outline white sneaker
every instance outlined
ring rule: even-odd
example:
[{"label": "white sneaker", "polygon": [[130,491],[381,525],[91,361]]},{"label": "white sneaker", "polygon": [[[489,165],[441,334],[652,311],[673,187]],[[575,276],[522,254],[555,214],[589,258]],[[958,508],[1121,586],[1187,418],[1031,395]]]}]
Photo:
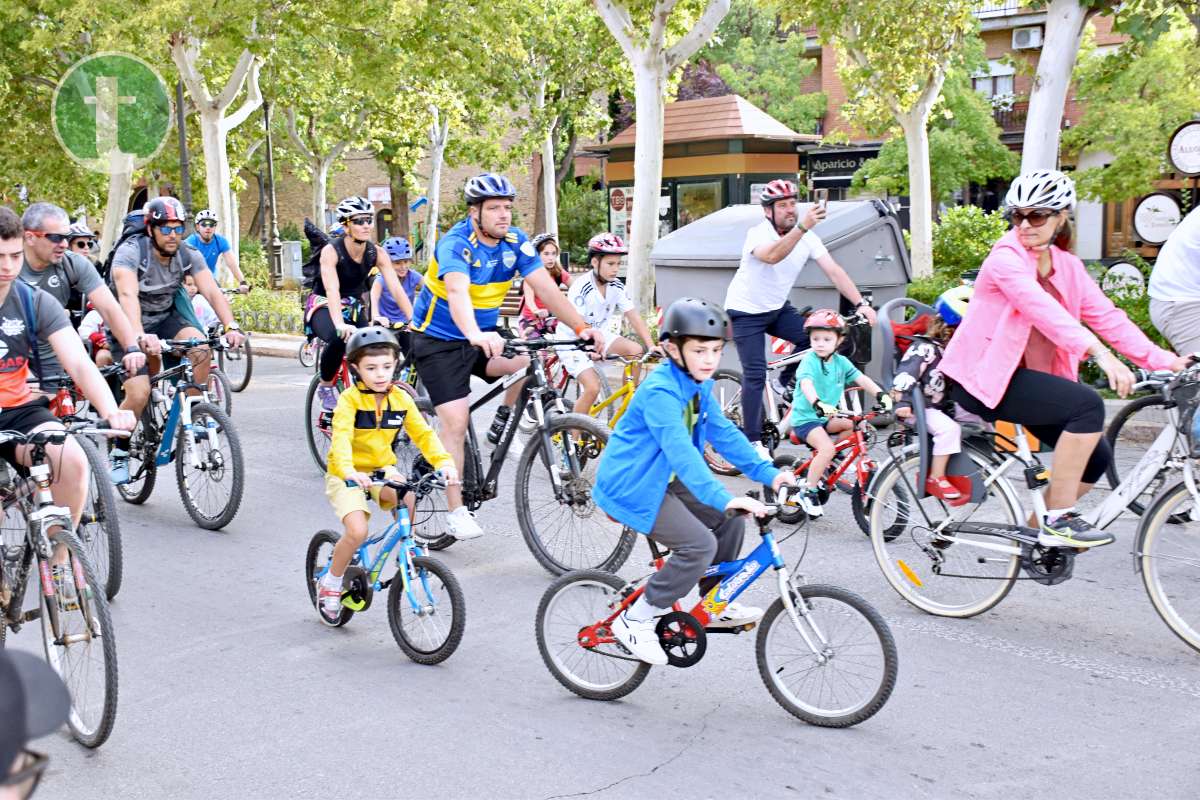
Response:
[{"label": "white sneaker", "polygon": [[752,446],[759,457],[764,460],[771,462],[772,460],[772,456],[769,450],[761,441],[752,442]]},{"label": "white sneaker", "polygon": [[814,489],[806,489],[799,494],[799,503],[804,512],[811,518],[814,518],[823,516],[823,507],[820,502],[819,493]]},{"label": "white sneaker", "polygon": [[763,609],[751,606],[745,606],[734,602],[727,605],[720,615],[711,619],[707,626],[713,628],[733,628],[759,622],[763,615]]},{"label": "white sneaker", "polygon": [[458,540],[465,540],[477,538],[485,534],[482,528],[476,521],[474,515],[463,505],[447,514],[446,519],[448,533]]},{"label": "white sneaker", "polygon": [[668,661],[666,653],[662,648],[656,630],[656,621],[652,619],[647,621],[629,620],[626,612],[622,612],[612,623],[611,630],[616,639],[640,660],[653,665],[666,665]]},{"label": "white sneaker", "polygon": [[336,619],[341,611],[341,600],[342,588],[340,579],[336,584],[328,582],[323,578],[318,582],[317,591],[317,598],[320,609],[328,618]]}]

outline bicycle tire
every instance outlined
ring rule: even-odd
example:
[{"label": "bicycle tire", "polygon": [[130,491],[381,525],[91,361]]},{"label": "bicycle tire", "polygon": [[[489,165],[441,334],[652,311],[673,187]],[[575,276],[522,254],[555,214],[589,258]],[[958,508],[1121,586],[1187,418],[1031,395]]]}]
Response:
[{"label": "bicycle tire", "polygon": [[[319,374],[314,374],[306,391],[305,408],[305,433],[310,453],[322,475],[326,470],[326,459],[330,443],[329,435],[318,429],[318,414],[323,412],[316,403],[316,390],[320,380]],[[336,391],[341,392],[340,381],[335,380],[334,387]]]},{"label": "bicycle tire", "polygon": [[[1193,650],[1200,651],[1200,599],[1194,596],[1195,571],[1200,549],[1188,539],[1195,539],[1200,523],[1200,511],[1183,481],[1163,490],[1142,515],[1135,539],[1136,563],[1149,598],[1156,612],[1171,631]],[[1163,571],[1178,568],[1187,573],[1182,591],[1174,591],[1175,581],[1171,580],[1169,586],[1164,584]],[[1173,552],[1177,546],[1164,542],[1169,534],[1179,534],[1187,547],[1184,553],[1177,555]],[[1191,600],[1188,614],[1180,610],[1184,600]],[[1192,505],[1188,511],[1177,510],[1181,501]],[[1184,531],[1185,524],[1193,527],[1191,531]]]},{"label": "bicycle tire", "polygon": [[[461,642],[465,626],[466,616],[465,599],[461,586],[452,571],[437,559],[425,555],[412,558],[412,565],[415,571],[425,571],[440,580],[450,602],[450,622],[443,641],[434,648],[420,646],[412,640],[403,620],[405,611],[412,611],[404,590],[405,582],[400,572],[393,578],[388,597],[388,618],[393,635],[399,647],[414,662],[425,665],[433,665],[443,662],[455,652]],[[418,591],[420,585],[413,585],[413,592]]]},{"label": "bicycle tire", "polygon": [[[1003,568],[994,575],[980,575],[979,551],[969,546],[970,535],[964,535],[963,541],[950,543],[934,535],[925,515],[947,514],[946,506],[936,498],[915,499],[912,494],[913,476],[919,468],[919,452],[890,463],[882,469],[874,484],[874,497],[870,511],[872,547],[876,560],[888,583],[907,602],[927,613],[943,617],[966,618],[983,613],[1001,602],[1015,584],[1020,566],[1020,555],[1010,554]],[[981,521],[1025,525],[1025,514],[1006,480],[1000,477],[988,491],[983,502],[997,497],[1000,501],[982,514],[1007,512],[1006,519],[977,518]],[[994,590],[977,597],[955,602],[934,599],[926,583],[944,589],[995,586]],[[904,516],[906,530],[889,540],[883,534],[892,527],[883,523],[894,504]],[[932,566],[934,552],[947,563],[954,553],[953,568],[936,572]],[[970,448],[963,448],[974,463],[981,466],[989,461]],[[892,500],[893,490],[898,485],[904,490],[898,501]],[[998,537],[982,535],[985,541],[993,541]],[[981,504],[972,504],[974,513],[980,511]],[[917,534],[927,539],[918,541]],[[973,573],[970,577],[954,577]]]},{"label": "bicycle tire", "polygon": [[[864,488],[856,484],[851,494],[851,507],[855,520],[865,537],[870,538],[871,533],[870,522],[870,514],[872,501],[871,492],[871,487],[879,470],[878,466],[868,471],[868,477],[867,486]],[[884,531],[885,541],[892,541],[902,532],[907,520],[899,519]]]},{"label": "bicycle tire", "polygon": [[[532,505],[534,496],[546,496],[561,509],[565,504],[553,494],[551,479],[540,493],[531,492],[535,458],[545,467],[548,474],[551,461],[544,451],[542,428],[533,432],[522,453],[517,469],[515,484],[515,499],[519,526],[527,546],[540,565],[556,576],[575,569],[596,569],[615,572],[626,562],[638,534],[623,525],[611,546],[604,541],[612,537],[600,530],[601,545],[592,549],[600,559],[596,561],[586,554],[589,543],[576,536],[567,552],[585,552],[583,558],[594,563],[568,563],[551,551],[556,536],[548,535],[545,524],[539,524],[535,516],[541,518]],[[599,451],[584,453],[583,469],[597,462],[610,433],[609,429],[593,418],[582,414],[569,413],[551,416],[544,429],[552,441],[557,436],[560,442],[568,439],[570,430],[588,437],[586,450],[595,450],[595,445],[599,444]],[[571,498],[567,507],[571,516],[568,521],[608,520],[591,499],[591,478],[577,474],[572,476]],[[571,454],[563,453],[567,458],[567,468],[575,471],[579,453],[574,447]],[[595,533],[585,533],[583,538],[594,539]],[[554,463],[560,463],[561,456],[556,452]],[[606,528],[620,524],[604,522]]]},{"label": "bicycle tire", "polygon": [[[1133,417],[1149,408],[1160,407],[1163,418],[1167,416],[1166,403],[1161,394],[1156,393],[1130,401],[1115,414],[1105,431],[1105,437],[1112,451],[1113,456],[1106,470],[1106,476],[1111,489],[1116,490],[1121,483],[1120,464],[1123,460],[1136,464],[1137,458],[1124,458],[1123,453],[1135,447],[1139,442],[1130,441],[1126,447],[1126,440],[1135,438],[1131,435],[1122,440],[1121,435]],[[1169,470],[1164,468],[1138,497],[1132,499],[1126,509],[1140,517],[1169,479]],[[1160,431],[1163,423],[1155,425],[1144,425],[1139,427],[1150,427],[1151,431],[1138,433],[1137,439],[1149,438],[1144,442],[1148,448]]]},{"label": "bicycle tire", "polygon": [[[250,380],[253,368],[252,350],[248,335],[238,348],[218,350],[218,360],[220,369],[228,377],[231,389],[235,392],[240,392],[246,389]],[[230,370],[226,364],[234,364],[240,361],[244,366]]]},{"label": "bicycle tire", "polygon": [[[740,429],[742,425],[741,396],[740,388],[742,381],[742,373],[734,369],[718,369],[712,376],[715,397],[723,414]],[[705,444],[704,458],[711,471],[722,476],[736,476],[741,474],[740,470],[721,456],[710,443]],[[737,384],[738,390],[730,397],[724,397],[720,387],[722,381],[729,381]]]},{"label": "bicycle tire", "polygon": [[89,466],[89,484],[77,535],[86,548],[98,579],[105,588],[106,599],[112,600],[120,590],[123,574],[123,552],[120,526],[108,464],[93,441],[85,436],[77,436],[76,440],[83,450]]},{"label": "bicycle tire", "polygon": [[328,559],[321,560],[321,548],[325,545],[329,545],[332,554],[332,549],[340,538],[341,534],[332,530],[325,529],[317,532],[310,540],[305,559],[305,576],[308,593],[313,607],[322,623],[330,627],[340,627],[348,623],[355,613],[352,609],[342,606],[338,618],[333,620],[325,616],[317,606],[317,596],[316,583],[318,579],[318,572],[323,569]]},{"label": "bicycle tire", "polygon": [[[156,460],[159,441],[151,441],[146,438],[146,430],[151,429],[157,430],[153,424],[153,412],[151,406],[147,405],[136,428],[124,445],[129,453],[129,467],[130,481],[116,487],[119,494],[125,502],[135,505],[144,504],[152,494],[156,482],[157,468]],[[114,446],[112,442],[117,440],[110,440],[110,448]]]},{"label": "bicycle tire", "polygon": [[[876,609],[856,593],[831,585],[805,585],[794,589],[812,613],[817,613],[812,602],[816,597],[848,606],[864,620],[877,641],[851,641],[841,647],[878,646],[883,659],[878,684],[868,688],[869,694],[849,706],[825,709],[802,701],[785,681],[785,670],[803,660],[804,648],[796,648],[801,655],[781,660],[770,655],[771,646],[788,632],[800,639],[780,597],[771,604],[760,623],[756,644],[756,658],[760,676],[775,701],[795,717],[815,726],[841,728],[857,725],[875,715],[886,703],[894,689],[898,672],[898,657],[893,636],[886,622]],[[846,653],[834,644],[839,625],[851,617],[848,613],[821,614],[822,619],[809,632],[812,637],[819,628],[829,648],[820,654],[828,659],[804,671],[810,677],[846,661]],[[823,675],[819,680],[823,695],[841,687],[851,687],[854,682],[829,680]],[[864,667],[863,656],[855,648],[853,664],[857,671]],[[865,640],[870,635],[864,630],[861,637]],[[856,678],[862,678],[861,672],[854,672]]]},{"label": "bicycle tire", "polygon": [[210,369],[208,389],[209,398],[228,414],[232,414],[232,389],[228,377],[220,367]]},{"label": "bicycle tire", "polygon": [[311,368],[316,364],[317,358],[317,347],[308,342],[304,342],[299,346],[297,356],[302,367]]},{"label": "bicycle tire", "polygon": [[[71,533],[60,529],[55,535],[55,544],[64,546],[68,552],[68,563],[78,563],[85,587],[75,589],[80,602],[74,603],[75,609],[66,608],[70,603],[63,603],[52,613],[45,593],[39,592],[43,645],[48,663],[62,678],[71,693],[71,708],[67,722],[72,735],[80,744],[93,749],[102,745],[109,737],[115,723],[118,695],[118,677],[116,645],[108,602],[81,542]],[[103,667],[102,690],[103,696],[95,703],[93,690],[81,692],[73,686],[81,671],[63,663],[71,650],[82,654],[81,661]],[[65,640],[69,636],[84,636],[86,631],[89,639],[59,646],[58,642]],[[97,639],[101,642],[99,658],[89,658],[91,647]],[[98,706],[98,713],[94,714],[89,707],[86,721],[80,705]],[[56,637],[53,627],[54,617],[58,618],[61,636]],[[77,627],[68,622],[76,616],[80,617]]]},{"label": "bicycle tire", "polygon": [[[230,417],[217,406],[207,403],[198,403],[192,406],[192,432],[204,430],[208,426],[202,422],[206,416],[217,423],[218,437],[228,443],[229,453],[228,458],[211,449],[203,453],[204,470],[199,472],[199,477],[208,480],[210,475],[218,475],[218,481],[227,469],[231,474],[231,482],[228,497],[220,508],[211,514],[199,508],[196,497],[185,473],[191,466],[188,461],[184,437],[189,433],[181,425],[179,429],[175,456],[176,476],[181,497],[188,514],[199,527],[209,530],[223,529],[236,516],[243,498],[245,469],[240,439]],[[195,446],[200,447],[202,442],[196,442]]]},{"label": "bicycle tire", "polygon": [[[556,680],[572,693],[589,700],[610,701],[624,697],[639,687],[651,670],[651,664],[630,659],[628,652],[614,647],[612,652],[626,657],[615,658],[590,652],[578,644],[577,635],[580,628],[598,622],[610,613],[610,605],[617,602],[626,581],[611,573],[598,570],[582,570],[567,573],[557,579],[546,589],[539,603],[535,619],[535,631],[538,649],[544,664]],[[557,624],[551,617],[564,591],[575,584],[594,584],[600,589],[591,607],[595,614]],[[605,683],[586,680],[578,675],[578,666],[591,664],[601,669],[611,666],[610,675],[623,664],[628,674]],[[581,660],[576,654],[581,650],[591,658]],[[552,624],[560,625],[561,630],[548,630]],[[583,605],[581,601],[570,604],[577,609]],[[560,657],[560,652],[567,653],[567,659]]]}]

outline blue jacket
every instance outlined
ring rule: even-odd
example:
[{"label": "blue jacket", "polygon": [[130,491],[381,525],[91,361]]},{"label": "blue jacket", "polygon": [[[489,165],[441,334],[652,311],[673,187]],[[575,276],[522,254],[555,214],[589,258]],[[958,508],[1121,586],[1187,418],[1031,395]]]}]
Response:
[{"label": "blue jacket", "polygon": [[[670,361],[653,371],[638,388],[612,434],[600,460],[593,497],[598,506],[612,518],[643,534],[651,531],[673,473],[701,501],[722,511],[733,496],[713,474],[702,456],[705,444],[709,440],[718,452],[755,482],[770,484],[779,472],[768,462],[761,459],[741,432],[724,416],[712,394],[712,380],[698,384]],[[684,420],[685,408],[699,392],[700,411],[690,438]]]}]

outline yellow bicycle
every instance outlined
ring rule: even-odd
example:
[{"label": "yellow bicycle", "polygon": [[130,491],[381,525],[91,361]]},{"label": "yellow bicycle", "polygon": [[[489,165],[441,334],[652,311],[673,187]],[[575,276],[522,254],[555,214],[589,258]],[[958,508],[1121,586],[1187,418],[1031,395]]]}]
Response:
[{"label": "yellow bicycle", "polygon": [[628,358],[620,356],[609,356],[607,360],[619,361],[624,365],[621,385],[614,391],[609,388],[606,380],[601,375],[601,389],[597,402],[591,406],[588,412],[590,416],[603,422],[610,428],[614,428],[617,422],[626,410],[639,383],[645,372],[641,367],[659,362],[662,358],[658,353],[651,351],[638,358]]}]

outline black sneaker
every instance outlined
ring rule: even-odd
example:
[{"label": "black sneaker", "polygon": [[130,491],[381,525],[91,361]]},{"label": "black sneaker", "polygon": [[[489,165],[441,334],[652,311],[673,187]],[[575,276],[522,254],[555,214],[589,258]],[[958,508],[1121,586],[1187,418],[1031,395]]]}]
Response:
[{"label": "black sneaker", "polygon": [[502,404],[497,410],[496,415],[486,436],[487,440],[494,445],[498,444],[512,413],[511,407]]},{"label": "black sneaker", "polygon": [[1116,538],[1110,534],[1097,529],[1087,522],[1076,512],[1072,511],[1062,515],[1054,520],[1044,519],[1039,532],[1038,541],[1042,546],[1061,547],[1088,548],[1112,543]]}]

